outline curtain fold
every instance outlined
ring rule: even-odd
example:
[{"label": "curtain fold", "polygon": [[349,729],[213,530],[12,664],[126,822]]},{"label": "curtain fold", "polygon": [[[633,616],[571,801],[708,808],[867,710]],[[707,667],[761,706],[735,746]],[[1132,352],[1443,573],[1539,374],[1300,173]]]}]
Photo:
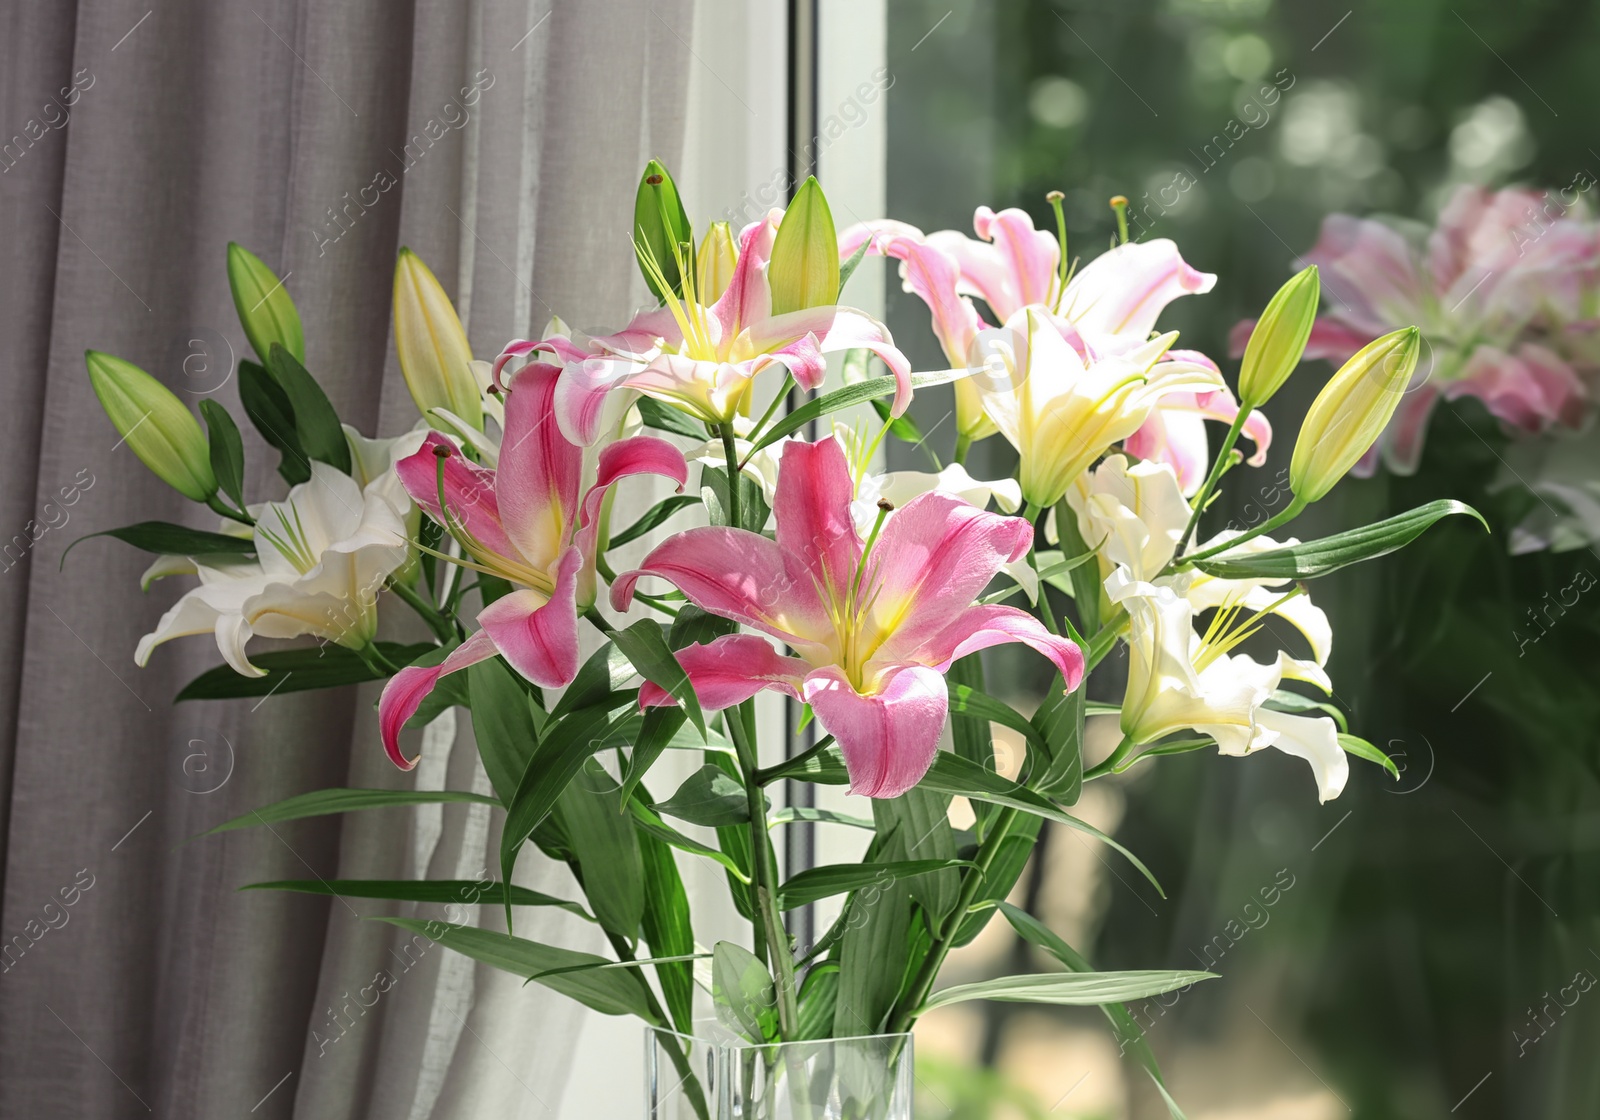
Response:
[{"label": "curtain fold", "polygon": [[[148,558],[106,538],[83,543],[58,571],[66,544],[82,534],[150,518],[212,528],[214,518],[161,485],[123,447],[89,391],[82,351],[102,348],[145,367],[193,406],[210,395],[243,419],[232,370],[249,352],[226,289],[225,244],[235,239],[283,274],[305,322],[309,364],[343,418],[367,434],[397,435],[417,419],[394,360],[389,313],[393,257],[402,243],[417,249],[457,300],[479,358],[561,313],[578,326],[614,323],[644,297],[625,234],[635,170],[651,155],[674,161],[683,143],[692,0],[481,0],[471,3],[263,0],[147,6],[86,1],[5,7],[0,110],[0,224],[7,299],[0,301],[0,465],[0,599],[7,653],[0,661],[0,1116],[554,1117],[580,1019],[577,1005],[366,918],[413,912],[396,904],[235,890],[248,882],[287,878],[470,877],[495,865],[497,825],[483,809],[451,805],[432,815],[392,809],[184,840],[248,809],[307,790],[337,785],[486,787],[467,727],[428,735],[427,764],[409,776],[390,768],[377,744],[373,687],[172,706],[177,689],[220,657],[199,637],[159,647],[146,670],[133,666],[132,649],[179,593],[169,580],[136,590]],[[248,497],[280,497],[275,454],[246,430]],[[582,948],[594,935],[573,918],[526,914],[517,932]],[[528,857],[518,879],[556,894],[572,889],[565,872]],[[385,636],[418,636],[405,618],[388,617]]]}]

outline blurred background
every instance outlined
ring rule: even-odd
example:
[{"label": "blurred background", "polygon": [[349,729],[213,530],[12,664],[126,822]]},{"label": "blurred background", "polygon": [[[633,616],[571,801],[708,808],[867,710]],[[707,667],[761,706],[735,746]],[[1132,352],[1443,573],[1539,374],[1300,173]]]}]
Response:
[{"label": "blurred background", "polygon": [[[1597,597],[1559,596],[1600,566],[1591,547],[1508,556],[1509,530],[1539,501],[1516,468],[1526,455],[1472,397],[1436,410],[1418,472],[1347,481],[1294,527],[1303,539],[1448,496],[1475,504],[1496,530],[1442,523],[1406,553],[1339,573],[1315,588],[1336,632],[1330,672],[1351,728],[1395,757],[1401,780],[1359,763],[1343,796],[1319,808],[1302,762],[1273,752],[1243,760],[1186,754],[1089,787],[1080,811],[1143,855],[1166,888],[1166,899],[1065,832],[1049,833],[1015,896],[1104,968],[1211,966],[1227,980],[1134,1007],[1190,1120],[1319,1120],[1343,1117],[1572,1117],[1600,1115],[1600,997],[1582,995],[1600,974],[1596,844],[1599,839]],[[1299,267],[1326,213],[1391,214],[1430,224],[1459,184],[1559,189],[1600,171],[1591,130],[1597,6],[1576,2],[1133,0],[1119,4],[894,0],[888,6],[888,213],[922,228],[970,230],[974,203],[1022,207],[1051,229],[1047,190],[1064,190],[1071,255],[1092,260],[1113,238],[1112,194],[1150,217],[1134,236],[1174,238],[1189,264],[1220,276],[1213,292],[1176,301],[1161,322],[1234,373],[1226,336]],[[1098,1014],[1005,1005],[967,1005],[934,1013],[919,1029],[919,1107],[927,1117],[1159,1117],[1167,1111],[1117,1049]],[[1278,505],[1298,415],[1332,369],[1314,361],[1267,407],[1277,432],[1267,466],[1231,472],[1211,526]],[[943,366],[924,305],[886,279],[887,322],[918,368]],[[964,955],[951,979],[1016,971],[1031,951],[992,926]],[[989,651],[988,682],[1038,696],[1046,684],[1028,656]],[[949,402],[925,391],[913,407],[937,454],[950,454]],[[1010,448],[994,438],[977,445],[968,464],[979,478],[1006,470]],[[897,443],[892,465],[928,469],[920,452]]]}]

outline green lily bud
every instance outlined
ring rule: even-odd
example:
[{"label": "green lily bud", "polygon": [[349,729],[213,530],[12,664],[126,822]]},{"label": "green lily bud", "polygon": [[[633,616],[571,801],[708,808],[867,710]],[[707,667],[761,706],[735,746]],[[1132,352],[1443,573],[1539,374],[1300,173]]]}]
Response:
[{"label": "green lily bud", "polygon": [[407,248],[400,249],[394,279],[393,314],[397,355],[403,376],[419,412],[435,426],[440,426],[429,410],[446,409],[475,429],[483,429],[482,402],[479,386],[471,368],[472,356],[466,333],[453,306],[439,282],[419,256]]},{"label": "green lily bud", "polygon": [[737,263],[738,255],[733,232],[728,222],[717,222],[712,224],[699,250],[696,261],[696,294],[699,302],[707,306],[714,304],[726,290],[730,283]]},{"label": "green lily bud", "polygon": [[1320,300],[1320,281],[1317,267],[1313,265],[1296,274],[1275,293],[1257,323],[1248,341],[1239,373],[1239,392],[1241,408],[1250,409],[1266,403],[1284,383],[1302,358],[1315,320]]},{"label": "green lily bud", "polygon": [[680,262],[693,274],[693,231],[675,185],[665,166],[653,158],[647,164],[636,193],[632,235],[640,267],[652,292],[665,303],[669,295],[682,298],[683,293],[683,273]]},{"label": "green lily bud", "polygon": [[152,376],[131,363],[111,355],[91,350],[86,352],[86,363],[93,390],[110,420],[139,459],[162,480],[192,500],[206,503],[219,488],[210,460],[209,443],[196,418],[176,396]]},{"label": "green lily bud", "polygon": [[273,343],[277,343],[303,364],[305,360],[304,338],[300,317],[282,281],[256,255],[231,241],[228,246],[228,277],[236,310],[248,340],[262,363],[266,362]]},{"label": "green lily bud", "polygon": [[816,177],[810,177],[801,187],[786,210],[775,236],[768,269],[772,314],[779,315],[812,307],[832,305],[838,301],[840,278],[838,240],[830,209]]},{"label": "green lily bud", "polygon": [[1304,505],[1321,499],[1372,446],[1394,413],[1409,384],[1420,353],[1420,333],[1414,326],[1387,334],[1368,344],[1341,367],[1314,400],[1300,428],[1290,467],[1290,484],[1297,503]]}]

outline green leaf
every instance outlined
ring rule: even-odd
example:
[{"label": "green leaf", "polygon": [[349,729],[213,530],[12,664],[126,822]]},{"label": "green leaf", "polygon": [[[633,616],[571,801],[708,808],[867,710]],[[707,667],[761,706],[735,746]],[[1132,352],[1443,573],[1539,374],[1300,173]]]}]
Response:
[{"label": "green leaf", "polygon": [[1159,883],[1143,862],[1124,846],[1098,829],[1058,808],[1044,797],[998,774],[950,752],[941,751],[936,755],[933,765],[918,785],[924,788],[1007,806],[1057,822],[1097,838],[1122,854],[1150,881],[1162,898],[1166,897]]},{"label": "green leaf", "polygon": [[1065,680],[1057,672],[1051,690],[1034,714],[1031,722],[1038,730],[1046,745],[1049,763],[1035,781],[1039,791],[1066,804],[1075,804],[1081,793],[1083,767],[1081,750],[1086,709],[1086,688],[1082,686],[1070,693],[1065,693]]},{"label": "green leaf", "polygon": [[731,942],[720,941],[713,947],[712,996],[718,1019],[723,1026],[753,1043],[776,1040],[778,1031],[777,1000],[775,984],[765,965],[749,951]]},{"label": "green leaf", "polygon": [[653,764],[670,744],[673,738],[686,721],[686,716],[682,709],[669,706],[653,707],[645,714],[640,732],[636,738],[622,786],[622,797],[627,800]]},{"label": "green leaf", "polygon": [[671,495],[654,506],[630,526],[610,538],[608,548],[615,548],[626,544],[644,535],[664,523],[677,511],[687,507],[699,504],[701,500],[697,495]]},{"label": "green leaf", "polygon": [[[1040,921],[1020,908],[1002,900],[996,904],[1019,936],[1049,953],[1074,973],[1091,974],[1093,970],[1088,961]],[[1133,1016],[1122,1002],[1110,1002],[1100,1005],[1111,1024],[1122,1054],[1131,1054],[1159,1087],[1165,1085],[1153,1051]],[[1175,1120],[1185,1120],[1169,1096],[1167,1100]]]},{"label": "green leaf", "polygon": [[337,415],[323,390],[296,357],[275,343],[268,357],[268,370],[288,399],[293,413],[295,429],[301,447],[309,458],[323,462],[346,474],[351,472],[350,448]]},{"label": "green leaf", "polygon": [[848,773],[837,747],[833,746],[823,751],[804,754],[778,764],[763,772],[763,784],[768,785],[781,780],[793,780],[832,785],[845,785],[849,783]]},{"label": "green leaf", "polygon": [[[846,386],[809,401],[770,426],[765,433],[753,446],[753,450],[759,450],[799,430],[809,423],[831,413],[874,398],[891,395],[897,387],[893,376],[884,376]],[[951,369],[911,375],[913,389],[952,382],[971,375],[969,369]]]},{"label": "green leaf", "polygon": [[977,999],[1076,1006],[1087,1006],[1150,997],[1217,977],[1214,973],[1189,970],[1140,970],[1113,972],[1014,976],[949,987],[933,993],[923,1005],[924,1012],[959,1002]]},{"label": "green leaf", "polygon": [[[950,719],[953,747],[957,754],[985,768],[994,767],[995,754],[992,731],[988,720],[971,713],[953,712]],[[981,690],[985,687],[984,670],[980,653],[971,653],[953,663],[947,675],[948,686]],[[993,806],[977,801],[973,806],[976,819],[977,833],[980,837],[986,832],[989,820],[996,810]]]},{"label": "green leaf", "polygon": [[826,962],[810,969],[802,983],[799,999],[799,1018],[796,1041],[825,1039],[831,1037],[835,1018],[840,969],[837,964]]},{"label": "green leaf", "polygon": [[733,633],[738,629],[737,624],[720,616],[711,614],[692,604],[687,604],[680,608],[677,616],[671,624],[668,635],[668,644],[675,651],[697,644],[707,644],[719,637]]},{"label": "green leaf", "polygon": [[1340,733],[1337,737],[1340,746],[1349,754],[1379,764],[1398,781],[1401,776],[1398,768],[1391,758],[1371,743],[1354,735]]},{"label": "green leaf", "polygon": [[[727,471],[723,468],[703,464],[701,470],[701,500],[706,507],[709,522],[714,525],[729,525]],[[770,510],[760,483],[747,472],[739,472],[740,498],[740,527],[752,532],[762,532],[769,517]]]},{"label": "green leaf", "polygon": [[619,788],[596,759],[590,756],[556,802],[554,812],[595,916],[606,931],[631,942],[637,939],[645,905],[644,876],[636,829],[625,814]]},{"label": "green leaf", "polygon": [[653,158],[647,164],[636,192],[632,235],[641,271],[654,295],[665,303],[668,294],[682,298],[683,284],[678,262],[681,255],[685,267],[692,272],[694,250],[692,229],[675,184],[663,164]]},{"label": "green leaf", "polygon": [[887,425],[888,434],[904,442],[915,444],[923,444],[925,437],[908,412],[897,418],[891,416],[892,403],[880,398],[874,398],[869,402],[881,421]]},{"label": "green leaf", "polygon": [[669,645],[660,623],[650,619],[641,619],[625,629],[613,632],[612,641],[624,654],[641,675],[667,692],[669,697],[681,704],[689,719],[704,737],[706,733],[705,719],[693,686]]},{"label": "green leaf", "polygon": [[649,1006],[648,989],[637,973],[628,969],[609,969],[600,966],[617,963],[595,955],[564,949],[479,928],[417,919],[381,917],[368,920],[382,921],[416,933],[458,953],[526,979],[532,979],[606,1015],[633,1015],[654,1026],[664,1025]]},{"label": "green leaf", "polygon": [[310,479],[309,459],[301,445],[295,426],[293,409],[288,396],[262,365],[241,358],[238,370],[241,402],[248,418],[267,442],[282,453],[277,471],[291,487]]},{"label": "green leaf", "polygon": [[76,539],[63,551],[61,562],[62,567],[68,553],[80,543],[96,537],[109,536],[147,552],[167,555],[221,557],[232,556],[240,560],[252,559],[256,552],[254,539],[247,537],[238,537],[195,529],[176,524],[158,521],[146,521],[118,528],[92,533]]},{"label": "green leaf", "polygon": [[302,819],[382,807],[445,803],[499,804],[493,798],[471,792],[448,790],[430,791],[335,788],[311,791],[262,807],[213,827],[200,835],[211,835],[243,828],[269,825]]},{"label": "green leaf", "polygon": [[652,809],[635,798],[627,805],[637,828],[671,847],[716,861],[729,871],[742,884],[748,885],[749,877],[745,869],[731,856],[719,849],[711,847],[684,835],[665,823]]},{"label": "green leaf", "polygon": [[[642,829],[637,832],[642,861],[645,905],[642,918],[642,931],[654,957],[677,957],[695,953],[695,944],[688,898],[671,849],[666,843]],[[694,984],[692,963],[682,960],[658,963],[655,967],[665,1004],[674,1025],[682,1033],[690,1033],[692,1027]]]},{"label": "green leaf", "polygon": [[[630,712],[615,714],[602,707],[582,709],[548,725],[523,774],[509,803],[502,829],[500,856],[502,881],[512,881],[515,862],[522,845],[551,812],[556,802],[588,757],[604,747],[610,734],[628,720]],[[507,925],[511,929],[511,915],[507,906]]]},{"label": "green leaf", "polygon": [[[274,696],[306,690],[337,687],[387,678],[388,674],[371,667],[352,650],[336,645],[328,645],[251,654],[251,663],[266,673],[260,677],[243,677],[227,665],[218,666],[203,673],[188,683],[177,695],[174,702]],[[409,645],[377,641],[377,651],[392,664],[404,666],[437,647],[432,643]]]},{"label": "green leaf", "polygon": [[955,859],[925,859],[853,864],[830,864],[812,868],[798,873],[782,884],[777,891],[778,908],[786,911],[836,895],[942,871],[972,866],[970,861]]},{"label": "green leaf", "polygon": [[1382,556],[1404,547],[1437,521],[1449,515],[1470,515],[1488,530],[1489,526],[1482,516],[1470,506],[1454,500],[1440,499],[1376,523],[1319,539],[1255,554],[1223,555],[1195,562],[1195,567],[1208,574],[1229,579],[1250,579],[1257,578],[1302,580],[1316,578],[1360,562]]},{"label": "green leaf", "polygon": [[830,210],[820,185],[813,175],[801,185],[786,209],[774,238],[767,271],[768,282],[771,290],[771,313],[776,315],[836,304],[842,286],[837,234]]},{"label": "green leaf", "polygon": [[708,432],[704,423],[676,408],[650,397],[640,397],[635,406],[639,412],[644,426],[703,442],[708,438]]},{"label": "green leaf", "polygon": [[844,288],[864,258],[871,243],[869,238],[861,244],[839,267],[838,296],[834,302],[842,302],[842,296]]},{"label": "green leaf", "polygon": [[636,693],[623,687],[636,675],[636,671],[624,653],[608,641],[589,657],[550,712],[551,718],[560,718],[583,708],[606,706],[613,709],[636,701]]},{"label": "green leaf", "polygon": [[983,877],[971,908],[959,926],[953,944],[958,948],[969,944],[985,929],[995,913],[993,903],[1010,896],[1036,851],[1038,837],[1045,823],[1042,817],[1025,815],[1012,818],[999,843],[997,853]]},{"label": "green leaf", "polygon": [[494,657],[470,666],[464,673],[456,674],[467,681],[475,740],[485,771],[502,804],[510,803],[537,747],[539,737],[530,706],[530,700],[519,679],[500,657]]},{"label": "green leaf", "polygon": [[209,457],[213,473],[220,488],[241,510],[244,506],[243,487],[244,455],[241,435],[236,424],[225,408],[213,400],[206,398],[200,401],[199,408],[207,424]]},{"label": "green leaf", "polygon": [[799,823],[831,823],[872,830],[877,827],[874,820],[832,810],[815,808],[804,806],[778,808],[768,815],[769,828],[784,824]]},{"label": "green leaf", "polygon": [[978,688],[963,684],[956,684],[949,689],[949,710],[979,717],[986,722],[998,723],[1022,734],[1032,750],[1048,758],[1049,752],[1044,739],[1031,722],[1008,706],[983,692]]},{"label": "green leaf", "polygon": [[[1066,571],[1070,583],[1082,634],[1091,635],[1101,630],[1100,619],[1100,604],[1102,585],[1098,563],[1092,565],[1086,563],[1073,563]],[[1093,556],[1095,551],[1082,539],[1076,513],[1064,497],[1056,506],[1056,524],[1060,537],[1063,562],[1076,562],[1087,556]]]},{"label": "green leaf", "polygon": [[879,1034],[897,999],[910,956],[912,899],[905,883],[891,883],[880,890],[856,893],[849,901],[849,917],[838,947],[840,968],[832,1035],[838,1037]]},{"label": "green leaf", "polygon": [[1268,698],[1264,706],[1269,709],[1298,714],[1324,714],[1334,719],[1341,732],[1349,730],[1345,713],[1335,705],[1324,702],[1290,691],[1280,689],[1274,691]]},{"label": "green leaf", "polygon": [[[874,820],[880,835],[887,836],[897,833],[908,857],[916,860],[955,861],[958,854],[955,835],[948,819],[950,796],[913,787],[900,796],[889,799],[871,798]],[[926,911],[935,929],[955,907],[960,889],[960,875],[953,869],[913,878],[908,886],[913,898]]]},{"label": "green leaf", "polygon": [[580,904],[515,885],[467,880],[331,880],[312,879],[260,882],[241,886],[239,890],[274,890],[334,896],[460,905],[509,903],[515,906],[539,906],[563,909],[591,922],[596,921]]},{"label": "green leaf", "polygon": [[668,800],[653,807],[657,812],[699,825],[710,827],[747,824],[750,819],[747,795],[743,786],[716,765],[707,764],[688,778]]}]

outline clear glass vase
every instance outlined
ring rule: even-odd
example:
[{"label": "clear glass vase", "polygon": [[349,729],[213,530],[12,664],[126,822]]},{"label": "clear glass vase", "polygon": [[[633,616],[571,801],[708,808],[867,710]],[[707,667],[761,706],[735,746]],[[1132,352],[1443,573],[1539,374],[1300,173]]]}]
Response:
[{"label": "clear glass vase", "polygon": [[696,1036],[657,1028],[646,1028],[646,1117],[650,1120],[912,1120],[913,1051],[911,1034],[880,1035],[756,1046],[711,1022],[697,1025]]}]

